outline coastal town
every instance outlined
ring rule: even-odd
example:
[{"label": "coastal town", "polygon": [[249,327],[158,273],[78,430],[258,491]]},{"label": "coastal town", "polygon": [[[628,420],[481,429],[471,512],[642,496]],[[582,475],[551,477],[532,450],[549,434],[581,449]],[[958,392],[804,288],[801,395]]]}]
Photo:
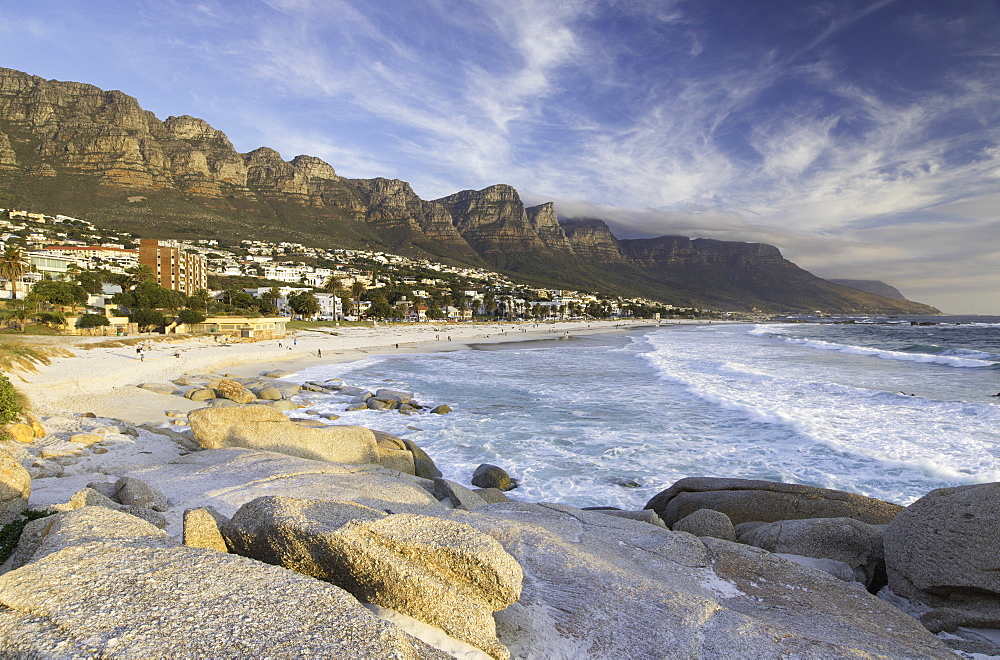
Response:
[{"label": "coastal town", "polygon": [[[1,318],[22,328],[28,320],[48,325],[68,334],[120,334],[154,330],[166,333],[234,333],[248,339],[282,336],[287,320],[331,321],[466,322],[477,320],[541,320],[718,317],[719,313],[704,309],[684,308],[642,298],[621,298],[586,292],[530,286],[491,270],[451,265],[377,251],[309,246],[292,242],[189,240],[142,238],[129,233],[104,230],[85,219],[13,209],[0,209],[0,298],[5,300]],[[143,283],[175,294],[138,296],[134,292]]]}]

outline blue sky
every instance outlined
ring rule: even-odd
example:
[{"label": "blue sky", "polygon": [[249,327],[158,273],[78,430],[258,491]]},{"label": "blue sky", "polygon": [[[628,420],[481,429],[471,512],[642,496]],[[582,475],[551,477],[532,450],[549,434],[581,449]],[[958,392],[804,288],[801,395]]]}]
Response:
[{"label": "blue sky", "polygon": [[910,297],[954,313],[1000,313],[1000,4],[995,0],[268,0],[224,1],[117,0],[0,0],[0,65],[54,79],[84,82],[128,93],[159,117],[187,114],[205,118],[244,152],[266,144],[290,159],[300,153],[320,156],[344,176],[403,178],[425,199],[502,182],[515,186],[529,204],[553,200],[562,215],[603,217],[621,238],[670,234],[772,243],[787,257],[820,276],[883,279]]}]

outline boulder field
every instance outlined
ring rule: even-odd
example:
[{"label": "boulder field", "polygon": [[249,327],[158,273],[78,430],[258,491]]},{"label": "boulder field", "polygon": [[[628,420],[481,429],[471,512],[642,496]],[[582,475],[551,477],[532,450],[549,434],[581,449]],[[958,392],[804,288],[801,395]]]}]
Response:
[{"label": "boulder field", "polygon": [[[908,507],[821,488],[736,479],[685,478],[652,499],[643,511],[583,510],[562,504],[513,501],[494,484],[475,490],[442,478],[430,459],[411,443],[358,426],[303,427],[267,405],[248,404],[199,408],[189,413],[190,432],[161,437],[185,448],[174,460],[129,467],[109,481],[92,482],[26,525],[0,579],[0,655],[15,657],[160,657],[513,658],[944,658],[1000,651],[972,628],[999,628],[1000,593],[995,566],[1000,484],[936,490]],[[1,452],[0,511],[12,521],[26,508],[33,477],[44,478],[32,459]]]}]

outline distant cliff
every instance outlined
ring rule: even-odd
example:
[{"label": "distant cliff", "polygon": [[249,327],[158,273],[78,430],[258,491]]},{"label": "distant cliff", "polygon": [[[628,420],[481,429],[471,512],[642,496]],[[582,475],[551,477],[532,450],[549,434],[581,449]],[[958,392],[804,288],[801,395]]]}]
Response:
[{"label": "distant cliff", "polygon": [[283,240],[335,247],[367,248],[473,266],[490,267],[541,285],[647,297],[669,303],[739,310],[932,313],[934,308],[838,286],[815,277],[782,258],[775,246],[674,237],[619,241],[601,219],[560,219],[552,202],[526,208],[514,188],[500,183],[478,191],[466,190],[432,201],[421,200],[406,182],[394,179],[346,179],[318,157],[300,155],[287,162],[273,149],[262,147],[245,154],[236,151],[225,134],[198,118],[183,116],[160,120],[128,95],[80,83],[52,81],[9,69],[0,69],[0,206],[83,216],[97,225],[150,237]]}]

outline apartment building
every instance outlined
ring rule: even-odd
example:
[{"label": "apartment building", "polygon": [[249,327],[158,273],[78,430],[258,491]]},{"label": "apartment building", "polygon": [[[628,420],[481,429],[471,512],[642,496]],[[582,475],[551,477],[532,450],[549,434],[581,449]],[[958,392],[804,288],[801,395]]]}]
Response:
[{"label": "apartment building", "polygon": [[149,239],[141,239],[139,249],[139,265],[149,266],[154,274],[159,285],[167,289],[180,291],[186,295],[192,295],[202,288],[207,288],[207,277],[206,260],[204,256],[196,253],[185,252],[176,241]]}]

